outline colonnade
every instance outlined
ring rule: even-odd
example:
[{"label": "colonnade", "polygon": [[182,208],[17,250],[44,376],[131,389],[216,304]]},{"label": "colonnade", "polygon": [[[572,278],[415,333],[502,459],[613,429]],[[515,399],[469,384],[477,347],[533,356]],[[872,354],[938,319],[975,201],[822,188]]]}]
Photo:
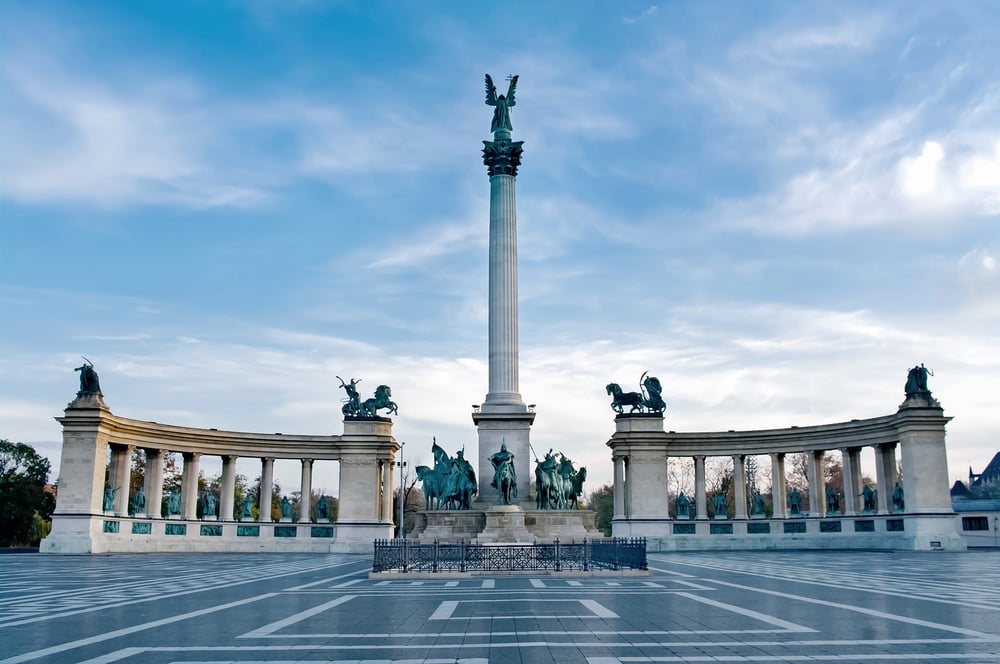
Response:
[{"label": "colonnade", "polygon": [[[134,495],[128,492],[134,446],[111,443],[108,485],[117,489],[112,510],[104,510],[119,516],[128,516]],[[159,518],[163,495],[164,463],[169,450],[154,448],[141,448],[145,456],[143,491],[146,501],[146,509],[134,515],[145,517]],[[182,468],[179,518],[191,520],[197,518],[198,485],[201,458],[206,455],[194,452],[182,452]],[[234,516],[237,455],[225,454],[220,456],[222,463],[222,473],[217,517],[222,520],[244,520]],[[272,492],[263,488],[273,486],[275,457],[261,457],[261,489],[257,504],[260,522],[272,521]],[[314,458],[299,459],[301,465],[300,498],[297,507],[297,521],[310,522]],[[391,495],[393,464],[382,461],[379,467],[379,519],[391,516]],[[203,518],[214,519],[215,515],[203,514]]]},{"label": "colonnade", "polygon": [[[304,529],[302,537],[332,540],[331,550],[367,550],[373,539],[391,537],[393,526],[392,493],[395,455],[400,445],[391,437],[392,422],[385,418],[344,420],[344,435],[299,435],[251,433],[190,428],[113,416],[100,394],[83,394],[69,404],[63,417],[57,418],[64,426],[59,490],[51,535],[43,541],[42,552],[77,553],[110,551],[201,550],[258,550],[264,537],[296,538],[295,529],[224,524],[245,519],[234,519],[237,459],[255,458],[260,460],[259,523],[270,523],[275,460],[297,460],[301,467],[301,496],[298,506],[298,523],[311,524],[313,472],[316,461],[331,460],[340,462],[339,512],[335,527]],[[184,522],[198,519],[198,481],[202,457],[221,457],[222,474],[217,506],[221,524],[186,528]],[[164,496],[164,467],[169,453],[179,453],[182,459],[181,486],[177,501],[172,501],[165,522],[157,525]],[[146,467],[142,488],[146,508],[130,516],[131,458],[135,449],[144,451]],[[298,546],[315,550],[322,542],[298,542]],[[294,547],[296,542],[285,541],[282,548]],[[159,534],[172,536],[160,540]]]},{"label": "colonnade", "polygon": [[[618,415],[615,420],[616,431],[607,444],[612,450],[614,485],[612,531],[615,536],[646,537],[652,549],[773,547],[832,546],[961,550],[965,546],[955,528],[950,496],[944,428],[949,420],[936,400],[910,395],[893,415],[817,426],[751,431],[701,432],[664,432],[662,415]],[[770,461],[772,480],[772,520],[784,521],[780,526],[753,521],[767,518],[758,501],[755,509],[746,487],[747,457],[766,456]],[[712,458],[732,459],[733,504],[711,519],[705,463]],[[669,513],[668,464],[691,458],[694,468],[694,498],[682,517]],[[785,467],[789,455],[805,453],[809,500],[808,511],[790,512]],[[831,451],[841,452],[844,485],[839,506],[827,505],[827,487],[824,477],[824,456]],[[877,487],[874,504],[866,509],[862,500],[861,454],[867,447],[874,450]],[[892,500],[900,472],[906,484],[899,501]]]},{"label": "colonnade", "polygon": [[[861,463],[862,447],[846,447],[838,449],[842,460],[843,490],[839,496],[843,501],[835,513],[827,503],[826,483],[824,475],[824,457],[830,450],[820,449],[805,451],[809,498],[808,514],[812,516],[874,514],[888,514],[897,511],[892,504],[892,492],[898,480],[897,446],[894,442],[872,445],[875,452],[876,492],[877,502],[874,509],[865,512],[860,498],[863,490]],[[614,473],[614,519],[628,519],[633,513],[633,491],[646,489],[640,483],[627,481],[630,454],[613,455]],[[786,487],[786,452],[770,452],[772,510],[771,518],[784,519],[789,517],[788,494]],[[732,460],[734,502],[732,520],[748,519],[748,509],[753,497],[746,494],[746,458],[758,454],[733,454],[726,457]],[[711,456],[704,454],[688,456],[693,461],[694,475],[694,498],[691,512],[685,519],[709,519],[706,461]],[[663,460],[667,466],[676,459],[684,458],[665,454]]]}]

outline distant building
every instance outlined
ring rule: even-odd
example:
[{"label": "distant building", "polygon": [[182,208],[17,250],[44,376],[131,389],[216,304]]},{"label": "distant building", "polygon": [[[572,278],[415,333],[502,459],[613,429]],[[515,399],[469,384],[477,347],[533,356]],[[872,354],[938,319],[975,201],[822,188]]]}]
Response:
[{"label": "distant building", "polygon": [[957,515],[958,529],[969,547],[1000,547],[1000,452],[998,452],[982,472],[975,474],[970,467],[968,484],[956,480],[950,491],[953,508]]}]

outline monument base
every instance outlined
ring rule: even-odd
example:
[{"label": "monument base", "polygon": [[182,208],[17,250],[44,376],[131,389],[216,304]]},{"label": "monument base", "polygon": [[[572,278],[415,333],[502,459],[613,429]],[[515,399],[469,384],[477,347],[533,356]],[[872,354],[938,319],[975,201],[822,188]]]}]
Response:
[{"label": "monument base", "polygon": [[536,536],[525,527],[525,514],[521,507],[516,505],[495,505],[485,512],[485,518],[486,524],[484,529],[473,541],[478,544],[501,543],[532,543],[536,542]]},{"label": "monument base", "polygon": [[429,510],[419,512],[414,530],[410,535],[423,543],[441,542],[448,543],[462,541],[482,543],[516,542],[550,542],[557,538],[564,541],[601,538],[602,534],[596,527],[596,513],[591,510],[542,510],[527,508],[520,505],[497,505],[462,511]]}]

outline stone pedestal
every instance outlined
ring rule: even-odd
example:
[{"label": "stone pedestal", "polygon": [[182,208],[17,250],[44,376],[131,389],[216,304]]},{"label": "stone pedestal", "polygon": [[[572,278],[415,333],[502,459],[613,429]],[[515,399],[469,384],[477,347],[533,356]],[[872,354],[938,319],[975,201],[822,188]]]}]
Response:
[{"label": "stone pedestal", "polygon": [[447,511],[442,510],[421,511],[419,521],[414,533],[422,543],[431,543],[436,540],[442,542],[474,541],[486,527],[487,523],[485,512],[480,510]]},{"label": "stone pedestal", "polygon": [[486,524],[485,528],[476,539],[475,543],[481,544],[494,543],[533,543],[537,538],[525,527],[525,514],[521,507],[516,505],[497,505],[491,507],[485,514]]}]

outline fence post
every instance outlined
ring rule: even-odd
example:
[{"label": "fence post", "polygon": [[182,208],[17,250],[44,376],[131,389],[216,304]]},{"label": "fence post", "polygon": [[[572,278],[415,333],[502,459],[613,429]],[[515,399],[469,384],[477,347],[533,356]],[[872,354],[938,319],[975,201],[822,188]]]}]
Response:
[{"label": "fence post", "polygon": [[439,570],[438,569],[439,541],[436,537],[433,543],[433,549],[432,572],[435,573]]},{"label": "fence post", "polygon": [[561,551],[559,539],[555,537],[554,542],[555,564],[555,571],[557,572],[561,571]]}]

